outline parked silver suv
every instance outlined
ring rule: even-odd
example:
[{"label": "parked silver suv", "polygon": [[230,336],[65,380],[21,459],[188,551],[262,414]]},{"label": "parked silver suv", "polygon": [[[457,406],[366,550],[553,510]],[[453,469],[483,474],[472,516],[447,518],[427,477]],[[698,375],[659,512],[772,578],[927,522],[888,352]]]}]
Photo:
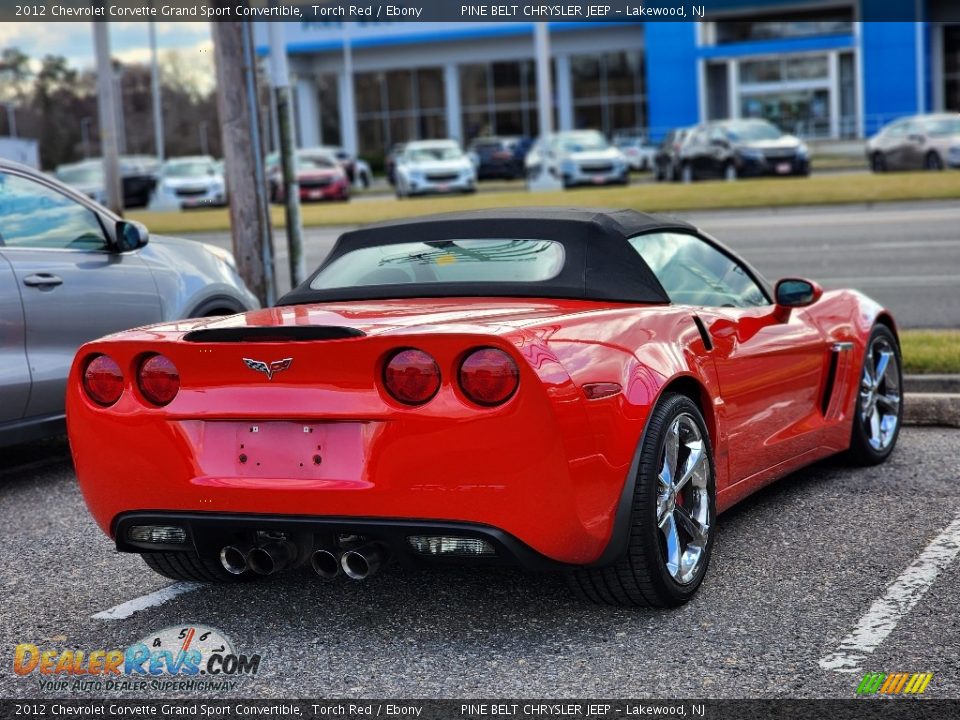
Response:
[{"label": "parked silver suv", "polygon": [[231,253],[191,240],[148,236],[145,226],[119,218],[79,192],[26,166],[0,160],[0,403],[0,447],[64,431],[64,400],[66,379],[77,348],[89,340],[118,331],[166,320],[238,313],[257,308],[259,304],[238,275]]}]

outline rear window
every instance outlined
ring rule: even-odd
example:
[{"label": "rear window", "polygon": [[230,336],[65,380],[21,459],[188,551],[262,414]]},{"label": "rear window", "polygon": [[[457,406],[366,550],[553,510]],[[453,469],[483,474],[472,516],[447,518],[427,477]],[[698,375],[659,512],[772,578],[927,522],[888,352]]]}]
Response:
[{"label": "rear window", "polygon": [[449,240],[392,244],[357,249],[340,256],[320,271],[310,284],[311,289],[320,290],[351,287],[421,283],[512,283],[524,283],[545,281],[556,277],[562,270],[565,256],[563,246],[555,241],[519,239],[459,239]]}]

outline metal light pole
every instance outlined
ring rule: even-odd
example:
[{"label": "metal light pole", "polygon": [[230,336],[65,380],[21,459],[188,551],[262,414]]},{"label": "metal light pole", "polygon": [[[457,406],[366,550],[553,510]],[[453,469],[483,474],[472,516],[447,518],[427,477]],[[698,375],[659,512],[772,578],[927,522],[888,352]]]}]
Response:
[{"label": "metal light pole", "polygon": [[[117,116],[115,105],[113,72],[110,54],[108,30],[109,22],[93,22],[93,32],[97,66],[97,83],[101,152],[103,158],[105,198],[108,208],[118,214],[122,213],[123,207],[117,140]],[[97,4],[103,8],[102,0]]]},{"label": "metal light pole", "polygon": [[208,125],[208,121],[200,121],[198,127],[198,132],[200,147],[200,155],[208,155],[208,134],[207,136]]},{"label": "metal light pole", "polygon": [[123,92],[123,66],[118,64],[115,69],[114,75],[115,91],[115,104],[117,120],[117,139],[118,151],[121,155],[126,154],[127,150]]},{"label": "metal light pole", "polygon": [[345,150],[355,158],[358,152],[356,133],[355,107],[353,75],[352,34],[353,22],[344,22],[343,27],[343,60],[345,80],[343,87],[343,97],[342,102],[348,110],[348,117],[353,121],[341,128],[341,141]]},{"label": "metal light pole", "polygon": [[5,105],[7,115],[8,131],[9,138],[18,138],[15,112],[16,108],[14,103],[10,102],[6,102]]},{"label": "metal light pole", "polygon": [[84,157],[85,160],[89,158],[90,154],[89,126],[91,121],[91,117],[83,117],[80,122],[80,126],[82,141]]},{"label": "metal light pole", "polygon": [[292,287],[296,287],[305,279],[306,273],[303,254],[302,225],[300,208],[299,185],[296,175],[293,132],[293,119],[289,75],[283,30],[285,23],[269,22],[271,78],[277,112],[280,145],[279,150],[283,177],[285,206],[285,215],[291,283]]},{"label": "metal light pole", "polygon": [[260,239],[261,259],[263,267],[265,303],[271,307],[276,301],[276,284],[272,237],[270,225],[270,214],[265,170],[264,145],[261,129],[261,119],[259,97],[257,86],[257,62],[254,50],[253,25],[248,23],[244,27],[242,42],[244,66],[244,75],[247,97],[251,145],[255,187],[259,189],[256,195],[258,215],[263,218],[263,233]]},{"label": "metal light pole", "polygon": [[163,162],[165,157],[163,121],[162,117],[161,94],[159,75],[156,32],[155,22],[148,22],[151,57],[151,88],[155,143],[155,153],[159,162]]},{"label": "metal light pole", "polygon": [[[552,89],[550,67],[549,30],[546,22],[535,22],[534,27],[534,41],[535,49],[539,135],[541,139],[546,139],[553,131]],[[540,171],[537,177],[531,179],[527,188],[534,191],[556,190],[561,187],[561,180],[549,172],[546,144],[540,143]]]}]

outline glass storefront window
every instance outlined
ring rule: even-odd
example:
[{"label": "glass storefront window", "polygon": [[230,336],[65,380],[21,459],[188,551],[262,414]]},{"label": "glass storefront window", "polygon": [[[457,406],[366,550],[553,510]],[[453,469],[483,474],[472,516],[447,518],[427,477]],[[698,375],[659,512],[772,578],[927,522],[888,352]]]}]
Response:
[{"label": "glass storefront window", "polygon": [[397,70],[386,73],[386,83],[388,94],[388,107],[391,112],[400,111],[408,111],[413,109],[413,94],[412,73],[408,70]]},{"label": "glass storefront window", "polygon": [[950,111],[960,111],[960,25],[954,24],[943,26],[944,109]]},{"label": "glass storefront window", "polygon": [[418,93],[419,107],[421,111],[438,110],[443,110],[445,103],[445,94],[443,80],[443,73],[440,68],[433,69],[422,69],[417,72]]},{"label": "glass storefront window", "polygon": [[532,59],[489,63],[460,65],[458,69],[462,107],[462,125],[465,143],[476,137],[486,135],[516,135],[532,137],[537,134],[536,105],[536,86],[535,67]]},{"label": "glass storefront window", "polygon": [[354,76],[359,152],[374,156],[383,155],[391,145],[416,139],[444,138],[447,133],[444,111],[445,93],[441,68],[419,68],[411,70],[398,70],[386,72],[359,73]]},{"label": "glass storefront window", "polygon": [[773,39],[807,37],[842,34],[853,34],[853,11],[847,8],[828,10],[819,10],[804,12],[790,12],[791,21],[784,21],[775,15],[759,15],[744,19],[711,23],[711,30],[708,35],[714,44],[722,44]]},{"label": "glass storefront window", "polygon": [[575,100],[581,100],[603,96],[601,60],[600,56],[590,55],[572,56],[570,60],[571,78]]},{"label": "glass storefront window", "polygon": [[827,78],[829,73],[827,55],[808,55],[783,59],[769,59],[744,61],[740,65],[740,81],[744,84],[755,84],[776,82],[823,79]]},{"label": "glass storefront window", "polygon": [[574,111],[574,128],[579,129],[597,129],[610,137],[619,132],[636,131],[646,126],[645,77],[642,52],[638,50],[605,53],[597,55],[576,55],[570,57],[571,77]]},{"label": "glass storefront window", "polygon": [[768,120],[785,132],[805,137],[821,137],[828,136],[830,131],[829,106],[829,91],[824,90],[807,90],[741,94],[741,118],[760,118]]}]

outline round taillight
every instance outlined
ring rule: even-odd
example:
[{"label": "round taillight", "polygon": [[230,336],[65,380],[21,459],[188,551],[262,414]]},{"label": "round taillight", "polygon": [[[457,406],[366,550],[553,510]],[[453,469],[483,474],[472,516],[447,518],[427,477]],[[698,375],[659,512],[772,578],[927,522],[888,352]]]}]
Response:
[{"label": "round taillight", "polygon": [[162,355],[152,355],[140,365],[138,377],[139,388],[144,397],[151,403],[161,406],[170,403],[178,393],[180,385],[179,373],[173,362],[168,358]]},{"label": "round taillight", "polygon": [[114,404],[122,395],[124,384],[123,374],[121,368],[113,359],[106,355],[97,355],[87,363],[83,376],[83,386],[90,399],[102,406],[108,406]]},{"label": "round taillight", "polygon": [[439,367],[433,357],[427,353],[416,349],[406,349],[395,353],[385,365],[383,376],[384,385],[389,394],[401,403],[412,405],[421,405],[430,400],[439,390],[441,378]]},{"label": "round taillight", "polygon": [[470,353],[461,363],[459,373],[459,384],[467,398],[478,405],[493,406],[506,402],[515,392],[519,382],[519,371],[517,365],[508,353],[495,348],[481,348]]}]

